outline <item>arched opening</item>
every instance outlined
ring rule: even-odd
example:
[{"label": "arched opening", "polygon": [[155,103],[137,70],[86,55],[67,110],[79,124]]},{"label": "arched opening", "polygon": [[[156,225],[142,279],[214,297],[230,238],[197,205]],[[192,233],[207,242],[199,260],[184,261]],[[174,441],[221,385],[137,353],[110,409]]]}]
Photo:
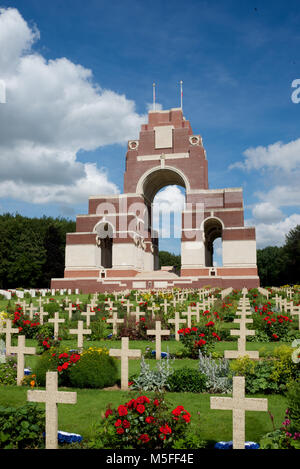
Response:
[{"label": "arched opening", "polygon": [[205,251],[205,267],[214,267],[214,263],[218,263],[217,259],[220,257],[220,249],[218,253],[219,243],[215,241],[219,238],[223,239],[222,238],[222,231],[223,229],[221,221],[215,218],[210,218],[204,221],[204,227]]},{"label": "arched opening", "polygon": [[[176,256],[180,256],[181,250],[182,217],[182,212],[184,208],[185,198],[185,193],[184,189],[176,185],[168,185],[159,191],[154,198],[152,206],[153,226],[153,231],[157,232],[158,236],[158,241],[159,251],[166,253],[168,252]],[[166,263],[169,256],[165,255],[164,263]]]},{"label": "arched opening", "polygon": [[100,249],[100,266],[103,268],[112,268],[113,240],[113,228],[111,224],[104,221],[99,223],[96,227],[97,239],[97,244]]}]

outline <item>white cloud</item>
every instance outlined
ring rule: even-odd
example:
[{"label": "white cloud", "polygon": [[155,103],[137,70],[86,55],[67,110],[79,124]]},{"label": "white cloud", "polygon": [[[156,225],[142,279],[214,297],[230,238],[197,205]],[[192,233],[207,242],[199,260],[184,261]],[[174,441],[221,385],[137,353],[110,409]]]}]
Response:
[{"label": "white cloud", "polygon": [[276,186],[268,192],[264,193],[260,191],[255,194],[261,199],[264,200],[268,203],[278,207],[291,206],[300,206],[300,185],[299,187],[300,174],[298,179],[295,174],[295,181],[289,185],[281,185]]},{"label": "white cloud", "polygon": [[[300,214],[292,214],[281,221],[272,223],[266,223],[260,222],[255,224],[256,234],[257,248],[263,248],[267,246],[282,246],[285,242],[285,237],[291,229],[295,228],[296,225],[300,224]],[[255,220],[247,220],[246,225],[253,226]]]},{"label": "white cloud", "polygon": [[[162,190],[155,196],[153,206],[153,228],[159,231],[161,237],[166,238],[172,237],[177,238],[181,238],[181,217],[185,202],[185,196],[177,186],[171,185],[173,186],[168,186]],[[161,217],[161,227],[158,225]]]},{"label": "white cloud", "polygon": [[273,205],[272,203],[268,202],[263,202],[255,205],[253,209],[252,208],[252,213],[254,217],[257,221],[261,221],[266,223],[270,223],[279,221],[283,219],[284,215],[281,210]]},{"label": "white cloud", "polygon": [[136,114],[134,102],[110,90],[104,90],[93,81],[92,71],[73,63],[65,57],[47,61],[44,57],[34,52],[33,45],[40,37],[38,29],[30,27],[15,8],[6,9],[1,8],[0,13],[0,78],[4,80],[6,85],[6,104],[0,106],[0,164],[2,169],[0,177],[0,196],[11,197],[36,203],[65,202],[64,195],[70,203],[85,202],[90,193],[117,193],[117,187],[109,181],[104,170],[93,165],[80,163],[77,159],[78,150],[94,150],[101,146],[118,143],[123,144],[130,139],[138,137],[138,130],[146,117]]},{"label": "white cloud", "polygon": [[282,169],[285,171],[290,171],[300,166],[300,138],[285,144],[280,141],[265,147],[261,146],[246,149],[243,153],[245,157],[245,161],[232,164],[228,169],[239,168],[249,170],[255,169],[258,170],[264,168],[273,168]]}]

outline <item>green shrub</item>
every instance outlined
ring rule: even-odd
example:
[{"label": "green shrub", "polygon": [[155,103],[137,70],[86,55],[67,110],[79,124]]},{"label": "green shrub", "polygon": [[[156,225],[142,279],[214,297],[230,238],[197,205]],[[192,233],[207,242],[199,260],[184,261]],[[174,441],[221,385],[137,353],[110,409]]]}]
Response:
[{"label": "green shrub", "polygon": [[44,447],[44,441],[43,434],[45,426],[45,418],[44,411],[38,409],[36,403],[29,403],[19,408],[6,407],[0,406],[0,449],[36,449]]},{"label": "green shrub", "polygon": [[169,388],[168,380],[173,373],[173,369],[170,365],[168,358],[160,360],[156,364],[156,369],[150,369],[150,365],[145,362],[144,356],[142,356],[141,361],[141,371],[138,377],[134,376],[129,380],[133,381],[130,389],[136,389],[146,391],[154,391],[161,392]]},{"label": "green shrub", "polygon": [[6,362],[2,363],[0,363],[0,384],[3,385],[14,385],[16,384],[17,374],[17,369],[16,358],[6,357]]},{"label": "green shrub", "polygon": [[105,349],[99,349],[91,348],[82,353],[80,360],[76,363],[77,364],[69,369],[69,377],[71,386],[81,388],[102,388],[115,385],[118,380],[118,369],[116,360],[108,355],[108,351]]},{"label": "green shrub", "polygon": [[[57,371],[57,362],[56,358],[51,355],[55,352],[52,350],[48,350],[50,351],[46,351],[41,355],[39,357],[36,361],[32,371],[36,376],[36,381],[38,386],[44,387],[46,383],[46,375],[47,371]],[[58,380],[59,386],[61,386],[62,385],[62,381],[59,375]]]},{"label": "green shrub", "polygon": [[287,399],[287,405],[289,410],[288,415],[291,422],[290,427],[292,431],[300,432],[300,378],[290,384],[286,395]]},{"label": "green shrub", "polygon": [[168,384],[168,388],[170,392],[190,392],[199,393],[206,390],[206,379],[205,375],[201,373],[197,370],[190,368],[185,368],[181,369],[175,370],[173,374],[169,377],[167,382]]}]

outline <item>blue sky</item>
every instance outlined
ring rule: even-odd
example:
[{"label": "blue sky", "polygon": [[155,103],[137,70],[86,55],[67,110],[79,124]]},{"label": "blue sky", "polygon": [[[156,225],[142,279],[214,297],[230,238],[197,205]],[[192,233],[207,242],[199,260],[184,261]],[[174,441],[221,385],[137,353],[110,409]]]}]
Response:
[{"label": "blue sky", "polygon": [[[292,101],[293,81],[300,78],[300,6],[298,1],[198,1],[151,1],[119,0],[108,2],[100,0],[53,0],[47,3],[36,0],[0,1],[0,79],[6,83],[6,104],[0,104],[0,213],[11,212],[31,216],[65,216],[71,218],[80,213],[87,213],[88,195],[122,192],[127,139],[137,138],[139,126],[146,121],[147,110],[152,100],[152,82],[156,82],[157,99],[164,110],[180,106],[179,80],[183,80],[183,107],[185,117],[190,120],[194,132],[202,135],[208,159],[210,188],[243,187],[246,224],[256,227],[258,247],[282,244],[289,230],[300,223],[300,125],[300,104]],[[161,247],[178,251],[179,243],[161,242]]]}]

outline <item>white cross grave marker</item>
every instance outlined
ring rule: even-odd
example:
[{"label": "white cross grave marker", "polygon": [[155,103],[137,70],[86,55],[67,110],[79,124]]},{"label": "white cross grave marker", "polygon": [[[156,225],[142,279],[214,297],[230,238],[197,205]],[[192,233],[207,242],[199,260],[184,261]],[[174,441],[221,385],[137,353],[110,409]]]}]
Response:
[{"label": "white cross grave marker", "polygon": [[161,336],[166,335],[170,335],[170,330],[161,330],[161,321],[155,321],[155,330],[147,330],[147,335],[154,335],[156,339],[156,360],[160,360],[161,358]]},{"label": "white cross grave marker", "polygon": [[58,376],[57,372],[46,372],[46,391],[34,390],[27,391],[27,400],[30,402],[44,402],[46,405],[46,424],[45,428],[46,438],[46,449],[57,449],[58,445],[58,439],[57,435],[58,431],[58,403],[72,404],[76,404],[77,400],[77,392],[66,392],[58,391]]},{"label": "white cross grave marker", "polygon": [[24,377],[24,355],[27,354],[33,354],[33,356],[36,352],[36,349],[33,347],[26,347],[25,344],[25,336],[23,335],[19,335],[18,338],[18,345],[15,347],[10,347],[10,352],[12,353],[16,353],[17,355],[17,385],[20,386],[22,381]]},{"label": "white cross grave marker", "polygon": [[233,379],[233,393],[232,398],[228,397],[210,397],[210,409],[227,410],[232,410],[233,414],[233,449],[245,449],[245,411],[268,411],[268,400],[259,398],[245,398],[245,377],[235,376]]},{"label": "white cross grave marker", "polygon": [[121,341],[122,345],[121,349],[109,349],[109,355],[115,357],[121,357],[121,390],[128,390],[128,358],[141,358],[141,349],[129,349],[129,337],[122,337]]},{"label": "white cross grave marker", "polygon": [[50,323],[54,323],[54,336],[57,340],[58,336],[59,328],[59,323],[61,323],[65,322],[65,319],[60,319],[59,317],[59,313],[57,312],[55,312],[55,314],[54,318],[51,318],[47,321]]},{"label": "white cross grave marker", "polygon": [[82,348],[83,346],[83,336],[87,334],[91,334],[92,331],[89,329],[83,329],[83,321],[79,320],[78,323],[78,329],[70,329],[68,333],[77,335],[77,344],[78,348]]},{"label": "white cross grave marker", "polygon": [[124,323],[124,319],[119,319],[116,312],[114,312],[112,318],[107,319],[106,323],[112,323],[113,327],[113,335],[117,335],[117,324],[119,324]]},{"label": "white cross grave marker", "polygon": [[175,318],[172,319],[172,318],[168,320],[168,323],[176,325],[175,326],[175,337],[176,341],[178,341],[180,340],[180,336],[178,332],[178,331],[180,328],[180,323],[186,323],[186,319],[180,318],[180,313],[176,311],[175,314]]}]

